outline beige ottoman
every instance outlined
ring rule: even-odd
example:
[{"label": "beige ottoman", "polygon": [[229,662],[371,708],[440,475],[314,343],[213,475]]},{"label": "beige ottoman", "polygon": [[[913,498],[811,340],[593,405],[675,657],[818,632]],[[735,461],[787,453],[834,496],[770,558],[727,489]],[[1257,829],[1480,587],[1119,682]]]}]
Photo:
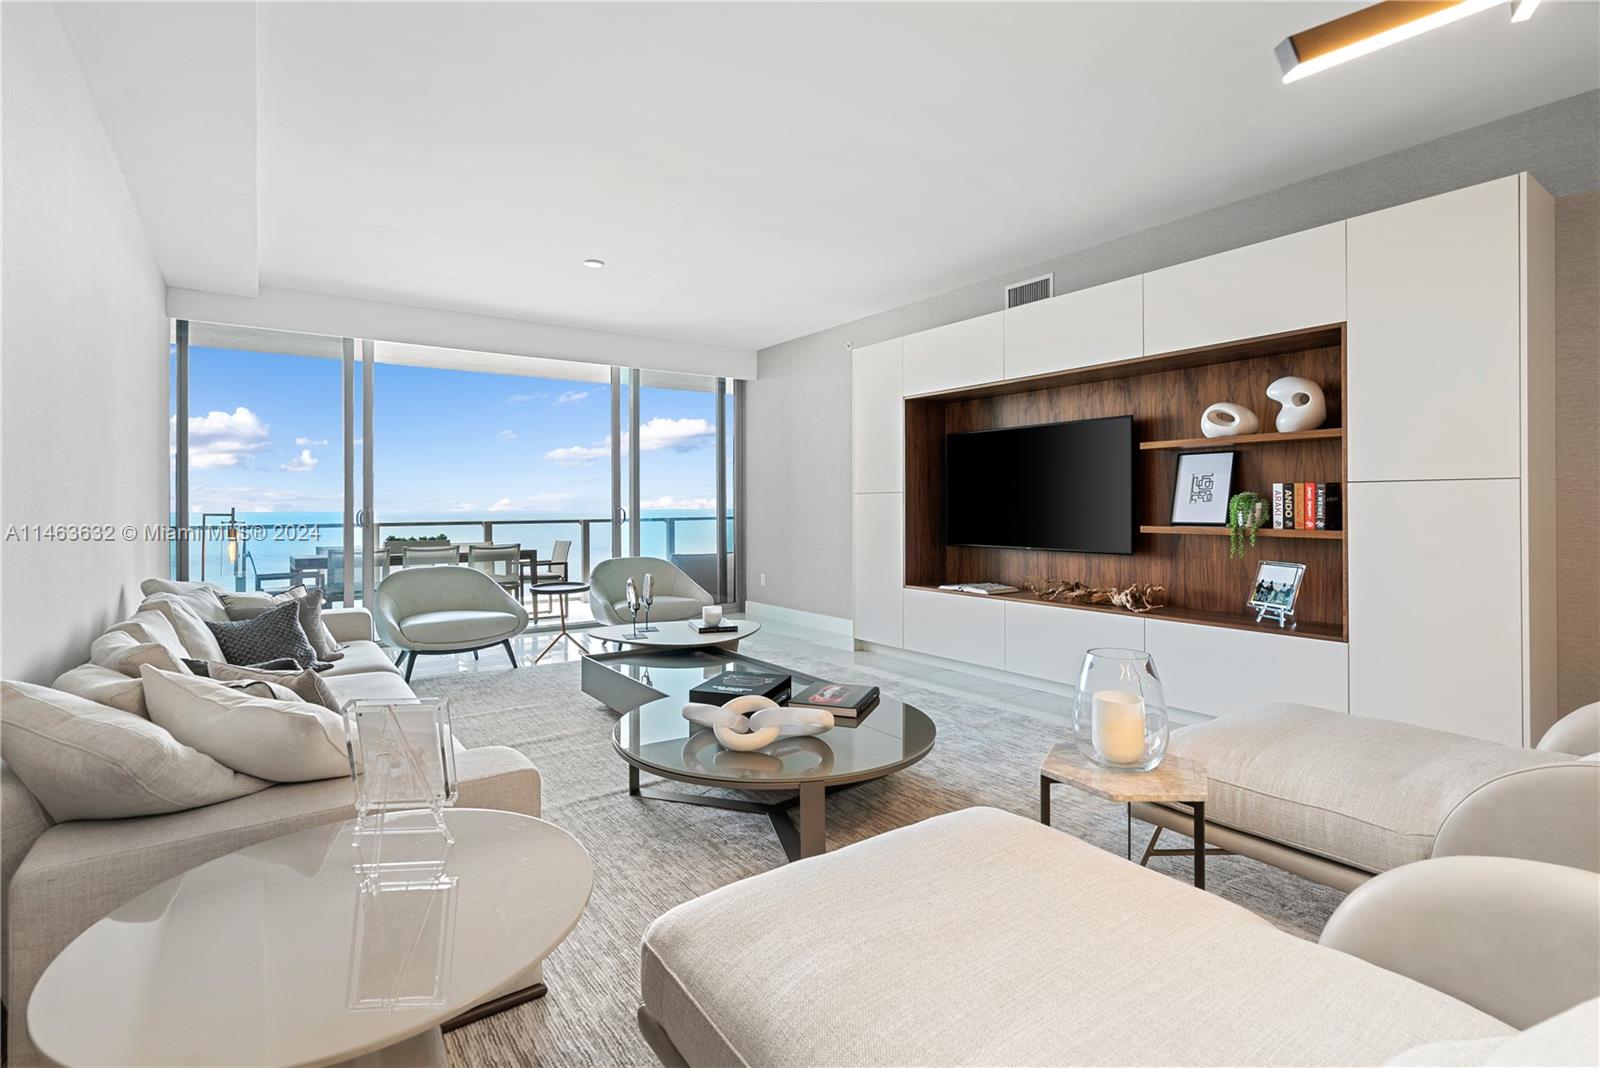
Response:
[{"label": "beige ottoman", "polygon": [[[980,808],[944,815],[737,883],[672,909],[643,936],[641,1029],[667,1065],[1378,1064],[1427,1042],[1507,1039],[1513,1027],[1448,994],[1355,956],[1287,934],[1245,909],[1014,814]],[[1557,925],[1572,950],[1573,979],[1562,985],[1554,954],[1524,964],[1514,947],[1535,941],[1501,904],[1501,968],[1505,984],[1562,991],[1536,1021],[1595,995],[1600,979],[1587,964],[1600,948],[1600,930],[1585,918],[1600,911],[1600,876],[1523,861],[1450,857],[1433,874],[1474,890],[1493,881],[1456,866],[1507,866],[1525,878],[1510,889],[1530,924]],[[1381,879],[1347,904],[1346,938],[1400,915],[1419,940],[1448,920],[1449,908],[1437,908],[1439,924],[1419,924],[1384,899]],[[1416,955],[1451,971],[1451,963],[1419,943]],[[1544,985],[1525,981],[1537,965]]]},{"label": "beige ottoman", "polygon": [[[1600,765],[1561,751],[1515,748],[1447,732],[1291,704],[1259,706],[1173,731],[1168,752],[1204,769],[1208,777],[1207,836],[1211,843],[1348,891],[1377,873],[1432,856],[1463,854],[1513,856],[1600,870]],[[1135,804],[1133,816],[1188,835],[1189,813],[1154,804]]]}]

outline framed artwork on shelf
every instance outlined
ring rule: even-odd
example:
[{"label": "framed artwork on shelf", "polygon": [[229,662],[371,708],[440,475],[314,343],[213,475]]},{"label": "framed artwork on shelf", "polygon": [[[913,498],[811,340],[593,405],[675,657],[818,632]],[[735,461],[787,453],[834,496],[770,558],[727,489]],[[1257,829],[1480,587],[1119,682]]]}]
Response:
[{"label": "framed artwork on shelf", "polygon": [[1277,561],[1264,561],[1260,563],[1248,606],[1256,611],[1257,622],[1270,618],[1277,619],[1281,628],[1293,613],[1305,570],[1305,564]]},{"label": "framed artwork on shelf", "polygon": [[1185,525],[1226,526],[1228,502],[1232,494],[1232,479],[1237,453],[1231,449],[1181,454],[1178,458],[1172,508],[1171,523],[1176,526]]}]

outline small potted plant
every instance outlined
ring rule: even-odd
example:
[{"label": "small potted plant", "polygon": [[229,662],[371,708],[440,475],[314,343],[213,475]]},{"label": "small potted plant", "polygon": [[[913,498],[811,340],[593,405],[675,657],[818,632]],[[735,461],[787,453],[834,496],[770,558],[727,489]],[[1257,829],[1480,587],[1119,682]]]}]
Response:
[{"label": "small potted plant", "polygon": [[1256,541],[1256,533],[1263,523],[1266,513],[1266,501],[1257,493],[1246,491],[1234,495],[1230,498],[1227,514],[1227,522],[1230,534],[1230,558],[1242,558],[1246,555],[1247,547],[1254,548]]}]

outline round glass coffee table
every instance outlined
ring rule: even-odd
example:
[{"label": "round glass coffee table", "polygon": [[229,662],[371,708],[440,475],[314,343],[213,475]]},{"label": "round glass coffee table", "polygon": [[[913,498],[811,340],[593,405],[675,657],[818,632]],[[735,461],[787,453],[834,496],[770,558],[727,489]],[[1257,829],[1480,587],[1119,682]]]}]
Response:
[{"label": "round glass coffee table", "polygon": [[[614,750],[629,764],[629,794],[634,796],[767,815],[790,861],[825,853],[826,797],[829,792],[881,778],[918,762],[932,749],[937,732],[933,721],[918,708],[882,694],[877,705],[857,721],[842,719],[820,735],[782,739],[763,749],[747,752],[724,750],[711,731],[682,719],[683,701],[670,698],[650,702],[624,714],[613,729]],[[799,796],[771,804],[639,785],[641,772],[684,783],[743,791],[788,791]],[[798,808],[797,825],[789,816]],[[655,676],[667,670],[657,666]]]},{"label": "round glass coffee table", "polygon": [[628,623],[587,629],[586,637],[608,643],[666,649],[712,647],[736,650],[741,639],[749,637],[761,629],[761,624],[753,620],[726,620],[729,625],[735,626],[736,630],[702,634],[693,628],[692,621],[656,621],[648,631]]}]

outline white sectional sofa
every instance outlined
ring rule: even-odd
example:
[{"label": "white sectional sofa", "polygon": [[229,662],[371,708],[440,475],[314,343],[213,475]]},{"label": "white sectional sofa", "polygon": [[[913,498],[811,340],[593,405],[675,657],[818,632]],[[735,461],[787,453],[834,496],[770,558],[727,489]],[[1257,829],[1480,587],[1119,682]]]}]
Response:
[{"label": "white sectional sofa", "polygon": [[664,1064],[678,1066],[1193,1064],[1592,1064],[1600,1053],[1600,874],[1540,862],[1496,857],[1455,857],[1422,861],[1377,877],[1348,898],[1327,925],[1320,945],[1289,934],[1243,908],[1014,814],[971,808],[944,815],[733,884],[670,910],[648,928],[643,938],[641,1030]]},{"label": "white sectional sofa", "polygon": [[[77,934],[130,898],[197,865],[256,842],[308,827],[353,817],[353,790],[348,777],[280,784],[232,800],[162,815],[55,823],[13,770],[0,761],[0,886],[4,903],[4,979],[9,1063],[16,1067],[40,1062],[25,1030],[28,995],[50,962]],[[325,610],[322,617],[345,655],[322,675],[328,689],[336,699],[411,697],[412,691],[374,638],[371,618],[363,608]],[[503,746],[458,750],[459,806],[507,810],[538,817],[542,801],[539,771],[521,753]],[[512,990],[539,982],[537,968],[519,979]]]}]

